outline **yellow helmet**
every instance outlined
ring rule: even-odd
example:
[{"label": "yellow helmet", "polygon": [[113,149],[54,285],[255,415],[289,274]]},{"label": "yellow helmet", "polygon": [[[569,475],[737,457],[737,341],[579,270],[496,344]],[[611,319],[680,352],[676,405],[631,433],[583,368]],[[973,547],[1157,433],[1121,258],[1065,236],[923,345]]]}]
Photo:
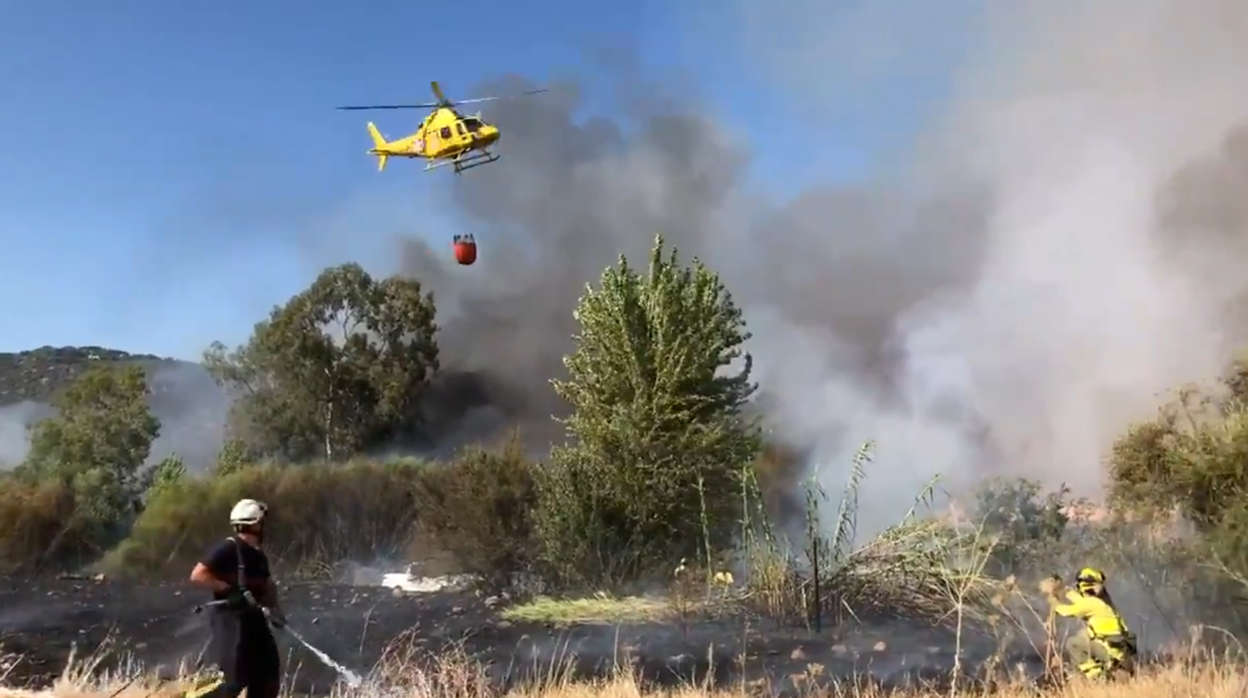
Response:
[{"label": "yellow helmet", "polygon": [[1080,593],[1085,594],[1096,592],[1103,588],[1106,581],[1106,577],[1104,573],[1096,568],[1086,567],[1080,570],[1076,578],[1076,582],[1077,588]]}]

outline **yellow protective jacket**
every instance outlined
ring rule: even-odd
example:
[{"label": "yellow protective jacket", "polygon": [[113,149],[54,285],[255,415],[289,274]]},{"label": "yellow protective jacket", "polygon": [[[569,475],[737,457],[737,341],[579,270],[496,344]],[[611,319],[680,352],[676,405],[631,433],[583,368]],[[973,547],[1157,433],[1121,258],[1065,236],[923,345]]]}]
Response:
[{"label": "yellow protective jacket", "polygon": [[1073,590],[1066,592],[1066,603],[1056,603],[1053,607],[1054,612],[1065,617],[1077,618],[1085,622],[1089,635],[1094,639],[1113,639],[1130,637],[1130,632],[1125,622],[1110,602],[1095,596],[1085,596]]}]

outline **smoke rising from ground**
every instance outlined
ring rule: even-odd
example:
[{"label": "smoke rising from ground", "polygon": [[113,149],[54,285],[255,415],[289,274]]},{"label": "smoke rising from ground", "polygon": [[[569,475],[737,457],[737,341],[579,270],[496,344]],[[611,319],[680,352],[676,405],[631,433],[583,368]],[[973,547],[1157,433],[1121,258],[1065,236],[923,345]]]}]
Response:
[{"label": "smoke rising from ground", "polygon": [[181,363],[163,364],[148,375],[149,387],[152,392],[151,404],[154,413],[161,421],[161,433],[152,446],[149,461],[154,463],[175,454],[182,459],[188,469],[203,472],[214,463],[225,437],[225,426],[231,402],[227,394],[201,366]]},{"label": "smoke rising from ground", "polygon": [[6,469],[14,466],[24,459],[29,449],[28,427],[51,415],[53,411],[50,406],[31,401],[24,401],[16,404],[0,407],[0,469]]},{"label": "smoke rising from ground", "polygon": [[[956,97],[897,175],[854,187],[813,187],[788,204],[759,201],[746,187],[749,152],[686,104],[650,102],[623,130],[605,121],[574,122],[575,91],[501,104],[488,113],[506,129],[505,164],[458,180],[454,199],[484,247],[478,274],[451,287],[431,273],[432,254],[406,241],[404,270],[430,279],[442,299],[452,299],[460,312],[442,323],[447,364],[482,372],[521,400],[510,405],[509,418],[541,422],[555,405],[545,399],[572,329],[569,311],[583,287],[621,252],[639,260],[656,230],[724,272],[756,335],[752,343],[776,434],[811,449],[832,491],[841,485],[850,453],[866,438],[880,441],[879,456],[865,494],[885,523],[932,474],[941,473],[957,488],[990,474],[1025,475],[1095,495],[1101,480],[1100,457],[1130,420],[1149,414],[1161,390],[1218,372],[1243,334],[1226,323],[1227,303],[1244,292],[1247,277],[1233,270],[1245,259],[1244,171],[1248,162],[1242,140],[1226,141],[1248,113],[1248,29],[1242,8],[1221,0],[1118,2],[1007,3],[981,22],[988,37],[955,81]],[[815,83],[823,36],[780,32],[788,52],[809,67],[804,82]],[[906,16],[877,9],[858,18],[857,32],[883,37]],[[817,26],[819,9],[794,0],[805,13],[770,13]],[[760,63],[780,59],[775,46],[753,41]],[[482,93],[517,89],[522,81],[506,80],[480,87]]]},{"label": "smoke rising from ground", "polygon": [[[1229,2],[1154,2],[1130,6],[1120,3],[1019,4],[1025,10],[994,18],[994,36],[1015,39],[964,86],[944,135],[970,177],[989,186],[992,196],[984,208],[983,259],[963,292],[910,309],[898,319],[896,337],[909,357],[903,388],[915,406],[937,399],[951,401],[981,419],[992,459],[976,458],[970,442],[959,443],[948,464],[987,464],[994,472],[1064,480],[1088,494],[1100,484],[1100,455],[1130,420],[1149,414],[1158,392],[1220,371],[1243,334],[1225,323],[1226,304],[1246,289],[1242,274],[1209,274],[1209,263],[1242,257],[1246,218],[1228,219],[1218,239],[1200,233],[1198,222],[1182,210],[1193,202],[1173,199],[1176,171],[1214,155],[1248,112],[1245,14],[1228,15]],[[1205,197],[1217,189],[1216,175],[1200,187]],[[1161,200],[1171,198],[1170,216],[1162,216]]]}]

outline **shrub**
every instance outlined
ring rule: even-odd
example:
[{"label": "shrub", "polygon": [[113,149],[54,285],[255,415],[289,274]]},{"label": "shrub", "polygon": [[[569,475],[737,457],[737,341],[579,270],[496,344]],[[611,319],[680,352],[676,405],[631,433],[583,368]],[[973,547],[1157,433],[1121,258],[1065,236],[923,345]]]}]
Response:
[{"label": "shrub", "polygon": [[831,497],[813,478],[805,484],[804,529],[798,539],[777,538],[771,526],[764,525],[761,536],[749,540],[743,601],[746,607],[774,621],[805,624],[818,632],[823,623],[918,619],[935,624],[957,622],[954,609],[959,606],[979,619],[997,585],[983,570],[993,547],[981,539],[978,529],[959,527],[942,518],[920,516],[921,511],[931,506],[938,482],[935,478],[920,491],[900,521],[868,541],[857,540],[860,487],[867,477],[874,444],[868,441],[856,453],[839,499]]},{"label": "shrub", "polygon": [[336,563],[347,560],[375,560],[405,549],[413,528],[415,511],[414,487],[423,466],[398,463],[353,462],[341,465],[253,466],[211,479],[184,479],[161,487],[153,496],[125,542],[109,555],[104,566],[117,575],[182,577],[213,541],[229,535],[228,511],[241,498],[257,498],[270,505],[266,547],[285,575],[326,577]]},{"label": "shrub", "polygon": [[1055,491],[1044,493],[1040,482],[1027,479],[992,478],[980,484],[975,491],[975,521],[985,534],[993,537],[990,571],[1000,574],[1035,572],[1048,561],[1050,570],[1055,547],[1061,542],[1070,522],[1067,507],[1071,505],[1070,490],[1064,486]]},{"label": "shrub", "polygon": [[95,550],[91,543],[91,533],[77,514],[76,498],[73,489],[62,481],[27,482],[11,475],[0,476],[0,575],[25,574],[80,566],[91,559]]},{"label": "shrub", "polygon": [[1218,402],[1186,391],[1177,401],[1162,408],[1154,420],[1136,425],[1115,443],[1110,460],[1111,495],[1117,505],[1132,512],[1153,515],[1168,515],[1177,510],[1205,534],[1225,531],[1230,522],[1241,519],[1248,504],[1248,415],[1248,406],[1237,400]]},{"label": "shrub", "polygon": [[424,469],[416,485],[417,517],[420,529],[427,533],[434,546],[450,555],[462,572],[477,575],[493,585],[504,585],[515,579],[516,574],[530,570],[535,560],[532,514],[537,505],[537,490],[534,474],[535,464],[528,459],[518,438],[514,437],[499,449],[491,451],[474,446],[463,450],[452,463]]},{"label": "shrub", "polygon": [[[1193,525],[1198,536],[1188,538],[1182,545],[1204,561],[1184,571],[1184,584],[1206,609],[1217,609],[1217,622],[1223,627],[1248,628],[1248,612],[1242,611],[1248,587],[1248,406],[1237,397],[1223,397],[1188,389],[1160,410],[1153,420],[1137,424],[1115,443],[1109,463],[1112,502],[1125,512],[1173,527],[1175,513]],[[1234,609],[1238,618],[1227,618],[1227,609]]]}]

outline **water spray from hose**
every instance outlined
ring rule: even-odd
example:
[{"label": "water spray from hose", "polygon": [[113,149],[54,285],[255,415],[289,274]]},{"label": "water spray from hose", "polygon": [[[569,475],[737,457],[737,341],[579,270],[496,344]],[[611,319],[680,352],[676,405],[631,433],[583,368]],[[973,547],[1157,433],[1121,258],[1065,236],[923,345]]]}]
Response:
[{"label": "water spray from hose", "polygon": [[[274,617],[270,609],[261,606],[260,609],[263,613],[271,628],[283,632],[309,651],[328,667],[336,671],[346,684],[354,689],[362,686],[363,680],[361,676],[335,660],[326,653],[310,643],[286,623],[280,621]],[[195,613],[200,613],[206,609],[225,605],[226,601],[214,601],[194,607]]]}]

